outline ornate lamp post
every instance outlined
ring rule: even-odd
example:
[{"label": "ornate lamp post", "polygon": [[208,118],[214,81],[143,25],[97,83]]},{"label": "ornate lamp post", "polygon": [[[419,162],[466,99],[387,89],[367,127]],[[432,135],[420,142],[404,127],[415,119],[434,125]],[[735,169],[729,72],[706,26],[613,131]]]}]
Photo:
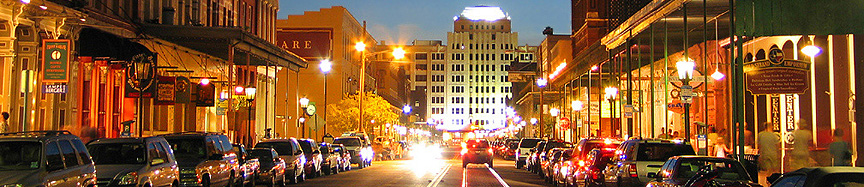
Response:
[{"label": "ornate lamp post", "polygon": [[690,140],[690,100],[692,91],[692,87],[688,84],[692,79],[695,63],[692,59],[687,58],[686,60],[679,61],[675,64],[678,72],[678,77],[682,84],[680,94],[681,102],[684,103],[684,119],[685,135],[685,139]]},{"label": "ornate lamp post", "polygon": [[323,101],[324,111],[324,121],[325,121],[323,129],[325,135],[328,134],[327,131],[327,122],[328,124],[327,115],[327,96],[328,98],[327,89],[327,76],[332,69],[332,62],[329,60],[322,60],[321,65],[320,63],[319,68],[324,74],[324,93],[325,97]]},{"label": "ornate lamp post", "polygon": [[[604,91],[605,91],[605,93],[604,98],[607,99],[610,105],[610,117],[610,121],[615,121],[611,119],[614,119],[615,115],[614,107],[615,105],[613,104],[616,99],[617,99],[618,93],[618,89],[615,87],[606,87]],[[619,129],[618,129],[619,131],[621,130]]]},{"label": "ornate lamp post", "polygon": [[[301,107],[304,111],[305,114],[305,112],[306,108],[310,105],[308,105],[310,101],[310,100],[304,96],[304,97],[299,99],[299,102]],[[305,130],[305,117],[301,117],[300,119],[301,127],[301,137],[306,137]],[[302,115],[304,116],[306,115]]]},{"label": "ornate lamp post", "polygon": [[[131,76],[128,76],[131,80],[138,81],[132,84],[138,92],[138,100],[137,113],[138,121],[136,122],[138,127],[138,133],[139,137],[143,137],[143,123],[144,119],[143,115],[144,111],[143,106],[143,95],[146,90],[152,85],[152,77],[155,75],[154,72],[153,56],[141,54],[142,55],[136,55],[133,59],[132,67],[127,70],[127,74],[131,74]],[[128,72],[131,70],[133,72]]]},{"label": "ornate lamp post", "polygon": [[[571,125],[578,125],[578,123],[581,123],[581,110],[583,109],[584,105],[581,100],[575,100],[571,101],[571,106],[575,117],[572,124],[571,122]],[[577,131],[577,135],[579,133],[578,129]],[[573,129],[573,127],[570,128]]]},{"label": "ornate lamp post", "polygon": [[544,119],[543,121],[544,116],[543,115],[545,112],[543,106],[544,108],[544,99],[543,97],[544,93],[544,89],[548,82],[545,78],[538,78],[536,81],[537,86],[540,88],[540,110],[541,112],[539,116],[539,122],[540,137],[542,138],[545,131],[543,127]]},{"label": "ornate lamp post", "polygon": [[255,87],[246,87],[244,91],[248,105],[248,117],[247,132],[248,140],[247,145],[251,145],[252,141],[254,140],[252,136],[252,127],[253,129],[252,120],[253,116],[252,113],[253,103],[255,99],[256,91],[257,91]]}]

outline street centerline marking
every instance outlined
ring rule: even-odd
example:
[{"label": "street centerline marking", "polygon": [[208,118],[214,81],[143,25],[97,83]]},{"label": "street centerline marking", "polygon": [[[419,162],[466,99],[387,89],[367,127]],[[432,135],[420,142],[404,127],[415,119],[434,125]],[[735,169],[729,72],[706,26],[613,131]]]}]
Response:
[{"label": "street centerline marking", "polygon": [[495,170],[487,166],[486,166],[487,168],[499,182],[503,187],[509,187],[509,186],[499,175]]},{"label": "street centerline marking", "polygon": [[453,164],[449,164],[442,168],[442,169],[436,176],[431,183],[428,184],[427,187],[437,187],[445,175],[449,170],[452,165]]}]

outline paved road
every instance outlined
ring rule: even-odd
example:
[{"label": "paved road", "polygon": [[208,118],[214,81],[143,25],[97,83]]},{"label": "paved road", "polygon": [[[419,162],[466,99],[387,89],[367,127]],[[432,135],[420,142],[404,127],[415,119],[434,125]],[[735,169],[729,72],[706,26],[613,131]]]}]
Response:
[{"label": "paved road", "polygon": [[494,169],[478,164],[471,164],[466,168],[461,168],[461,161],[453,150],[445,150],[443,158],[410,159],[385,161],[375,161],[371,167],[344,172],[338,174],[309,179],[303,183],[290,186],[338,186],[361,187],[391,187],[414,186],[425,187],[440,186],[445,187],[468,186],[497,186],[530,187],[546,186],[543,180],[538,176],[521,169],[515,169],[514,162],[498,159],[494,160]]}]

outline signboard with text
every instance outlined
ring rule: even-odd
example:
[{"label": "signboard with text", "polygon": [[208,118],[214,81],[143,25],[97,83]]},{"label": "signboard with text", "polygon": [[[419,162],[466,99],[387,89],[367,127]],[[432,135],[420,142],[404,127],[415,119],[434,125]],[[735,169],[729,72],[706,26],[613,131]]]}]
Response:
[{"label": "signboard with text", "polygon": [[43,40],[42,47],[43,55],[42,53],[43,69],[42,78],[43,82],[57,82],[64,83],[68,81],[68,72],[70,39],[47,39]]},{"label": "signboard with text", "polygon": [[776,94],[804,94],[809,88],[809,76],[810,62],[787,59],[785,59],[782,51],[775,46],[771,48],[767,59],[752,62],[744,64],[745,79],[746,89],[755,95]]},{"label": "signboard with text", "polygon": [[156,93],[154,101],[154,105],[174,105],[175,99],[175,77],[158,77],[158,81],[156,85]]},{"label": "signboard with text", "polygon": [[63,94],[67,93],[67,85],[43,85],[43,93],[50,94]]},{"label": "signboard with text", "polygon": [[332,42],[333,34],[331,29],[321,28],[311,28],[307,29],[279,29],[276,33],[276,42],[279,47],[306,59],[310,59],[327,58],[331,56],[332,48]]}]

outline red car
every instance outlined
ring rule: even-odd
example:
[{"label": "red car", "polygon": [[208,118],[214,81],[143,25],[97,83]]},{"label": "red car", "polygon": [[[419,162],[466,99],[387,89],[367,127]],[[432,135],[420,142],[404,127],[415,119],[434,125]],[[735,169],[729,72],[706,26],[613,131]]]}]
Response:
[{"label": "red car", "polygon": [[493,167],[493,150],[490,146],[486,140],[475,139],[477,140],[470,140],[462,143],[461,158],[462,156],[462,167],[465,168],[469,163],[474,164],[488,164],[489,169]]}]

